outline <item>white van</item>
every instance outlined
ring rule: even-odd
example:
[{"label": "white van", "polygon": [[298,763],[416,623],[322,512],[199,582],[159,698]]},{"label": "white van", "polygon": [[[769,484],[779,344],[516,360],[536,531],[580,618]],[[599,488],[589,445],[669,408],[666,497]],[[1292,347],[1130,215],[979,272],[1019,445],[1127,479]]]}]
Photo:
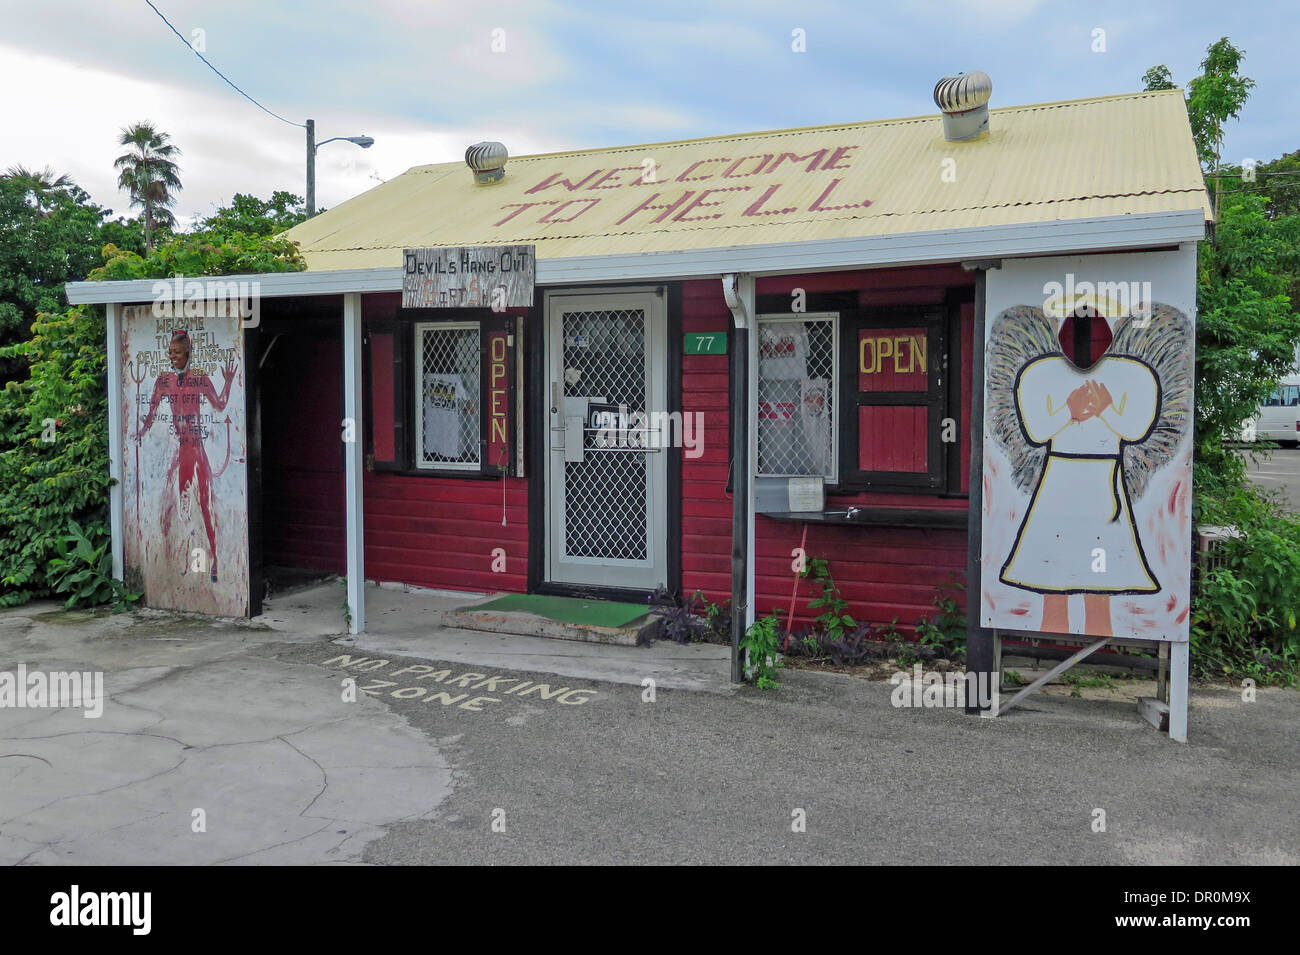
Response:
[{"label": "white van", "polygon": [[1255,416],[1243,425],[1241,439],[1245,442],[1266,441],[1289,445],[1300,444],[1300,375],[1293,374],[1284,376],[1266,401],[1259,408]]}]

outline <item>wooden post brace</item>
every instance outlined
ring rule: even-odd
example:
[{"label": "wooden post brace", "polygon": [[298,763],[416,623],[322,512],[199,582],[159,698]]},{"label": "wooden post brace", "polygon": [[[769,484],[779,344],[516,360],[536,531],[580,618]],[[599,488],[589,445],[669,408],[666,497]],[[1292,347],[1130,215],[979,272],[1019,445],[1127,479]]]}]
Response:
[{"label": "wooden post brace", "polygon": [[1044,685],[1109,642],[1110,638],[1103,638],[1089,646],[1082,649],[1060,663],[1046,674],[1022,689],[1006,703],[997,705],[996,712],[999,716],[1009,710],[1030,694]]}]

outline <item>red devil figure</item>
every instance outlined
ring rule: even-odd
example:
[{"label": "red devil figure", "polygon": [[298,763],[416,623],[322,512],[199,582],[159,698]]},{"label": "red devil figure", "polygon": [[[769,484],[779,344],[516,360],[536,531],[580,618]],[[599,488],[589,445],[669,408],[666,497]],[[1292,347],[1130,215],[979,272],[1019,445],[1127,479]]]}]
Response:
[{"label": "red devil figure", "polygon": [[[224,384],[221,394],[217,394],[210,379],[204,373],[188,371],[192,347],[187,331],[179,329],[173,333],[167,352],[173,371],[159,376],[156,380],[147,415],[136,436],[136,441],[141,442],[151,426],[161,400],[165,397],[170,402],[173,428],[178,440],[177,452],[170,465],[167,476],[168,484],[174,474],[177,478],[178,500],[183,500],[188,487],[194,482],[207,536],[211,565],[211,582],[218,582],[216,528],[212,505],[213,476],[204,445],[204,429],[200,413],[200,401],[205,397],[215,411],[224,411],[235,374],[233,357],[222,369]],[[175,502],[168,498],[164,506],[162,525],[164,538],[169,540]]]}]

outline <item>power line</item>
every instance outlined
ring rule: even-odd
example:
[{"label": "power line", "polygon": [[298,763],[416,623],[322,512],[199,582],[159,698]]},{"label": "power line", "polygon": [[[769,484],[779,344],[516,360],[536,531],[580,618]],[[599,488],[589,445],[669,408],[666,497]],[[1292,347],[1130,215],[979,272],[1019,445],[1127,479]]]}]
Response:
[{"label": "power line", "polygon": [[144,0],[172,31],[192,52],[229,85],[233,89],[269,115],[289,125],[305,129],[305,124],[295,123],[283,117],[264,106],[237,86],[198,51],[185,38],[158,9],[151,0]]},{"label": "power line", "polygon": [[[1287,170],[1283,171],[1277,171],[1257,172],[1255,177],[1290,176],[1295,176],[1300,175],[1300,170]],[[1233,179],[1240,178],[1243,174],[1240,169],[1235,171],[1226,171],[1220,174],[1222,178],[1228,178]],[[1209,173],[1208,175],[1212,176],[1216,173]]]}]

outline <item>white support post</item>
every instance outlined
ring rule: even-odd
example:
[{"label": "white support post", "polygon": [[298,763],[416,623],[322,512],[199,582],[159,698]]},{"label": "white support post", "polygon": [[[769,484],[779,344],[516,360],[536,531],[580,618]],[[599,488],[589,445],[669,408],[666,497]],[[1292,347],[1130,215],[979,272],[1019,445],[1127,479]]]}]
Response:
[{"label": "white support post", "polygon": [[109,474],[111,481],[109,491],[109,516],[113,578],[121,580],[124,574],[124,550],[122,468],[125,442],[123,433],[122,394],[122,305],[110,302],[106,307],[107,406],[108,410]]},{"label": "white support post", "polygon": [[352,423],[352,428],[341,427],[347,422],[341,423],[340,436],[347,435],[353,439],[345,442],[345,492],[347,579],[347,600],[350,616],[350,632],[357,635],[365,629],[363,529],[363,465],[361,445],[363,403],[362,390],[362,338],[361,297],[359,293],[348,293],[344,295],[343,320],[343,351],[344,417]]},{"label": "white support post", "polygon": [[1190,644],[1184,641],[1170,643],[1169,702],[1169,738],[1184,744],[1187,740],[1188,691],[1189,678]]},{"label": "white support post", "polygon": [[755,622],[757,601],[755,575],[756,550],[755,537],[755,476],[758,460],[756,414],[758,398],[758,364],[759,332],[756,302],[756,280],[754,274],[738,275],[737,291],[749,321],[748,344],[748,405],[746,410],[749,425],[746,430],[749,442],[748,465],[744,486],[747,497],[746,584],[746,604],[745,625],[747,630]]}]

